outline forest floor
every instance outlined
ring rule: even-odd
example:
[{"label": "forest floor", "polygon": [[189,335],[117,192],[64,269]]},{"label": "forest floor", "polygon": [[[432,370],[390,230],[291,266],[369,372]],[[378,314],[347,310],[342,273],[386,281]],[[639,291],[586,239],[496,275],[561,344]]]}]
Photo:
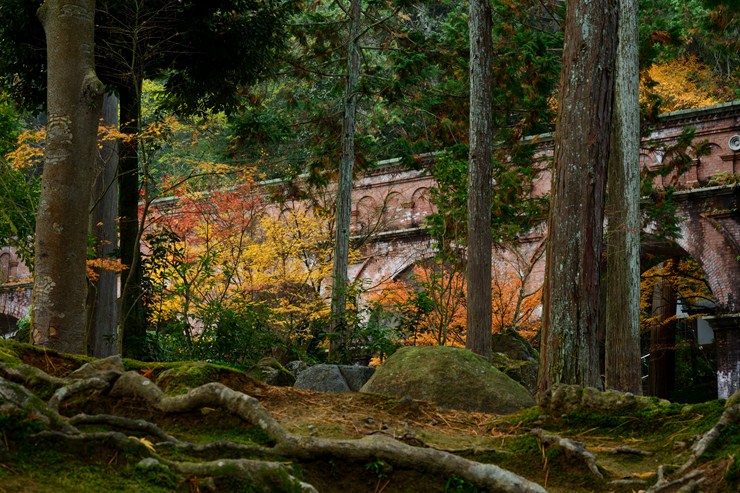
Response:
[{"label": "forest floor", "polygon": [[[537,407],[506,416],[440,409],[429,403],[371,394],[310,392],[287,387],[273,387],[226,368],[207,365],[207,378],[253,397],[288,431],[297,436],[355,440],[370,435],[384,435],[414,446],[441,449],[471,460],[498,465],[544,487],[548,492],[635,492],[647,489],[659,479],[659,469],[668,474],[684,463],[697,436],[714,427],[723,412],[723,401],[692,405],[660,404],[632,412],[614,413],[574,412],[556,419],[543,415]],[[141,467],[141,451],[103,440],[73,445],[66,441],[35,434],[41,428],[34,415],[22,420],[4,417],[0,393],[0,493],[9,492],[202,492],[261,491],[249,482],[207,474],[183,474]],[[221,409],[209,406],[174,414],[159,413],[141,399],[112,397],[105,392],[89,391],[62,402],[58,410],[62,416],[104,414],[147,420],[180,440],[196,444],[226,442],[260,447],[270,442],[262,430]],[[468,492],[485,491],[456,476],[449,476],[398,467],[382,459],[319,458],[279,459],[290,466],[293,474],[322,492],[362,493],[423,492]],[[697,491],[716,493],[740,491],[740,426],[735,422],[724,429],[720,437],[692,468],[695,482],[686,481],[654,491]],[[0,341],[0,362],[4,352],[55,377],[63,377],[80,365],[81,359]],[[245,452],[221,447],[196,452],[167,448],[142,432],[125,431],[169,459],[187,462],[245,457]],[[570,457],[562,447],[546,446],[530,432],[539,427],[549,434],[582,442],[595,456],[601,479],[579,457]],[[125,361],[126,366],[153,380],[173,365]],[[91,433],[108,429],[101,425],[89,425],[84,431]],[[183,382],[181,392],[194,382]]]}]

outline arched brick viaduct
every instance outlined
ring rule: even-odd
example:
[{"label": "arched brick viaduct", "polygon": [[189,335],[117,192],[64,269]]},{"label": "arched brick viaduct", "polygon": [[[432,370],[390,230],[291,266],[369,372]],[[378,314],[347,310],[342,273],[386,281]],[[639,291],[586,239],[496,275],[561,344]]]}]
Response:
[{"label": "arched brick viaduct", "polygon": [[[740,101],[694,110],[680,111],[664,115],[649,138],[651,150],[641,153],[641,166],[658,167],[664,158],[661,147],[673,142],[687,125],[696,128],[695,141],[708,141],[713,153],[696,159],[685,174],[662,177],[657,185],[674,184],[679,191],[674,196],[677,206],[680,236],[675,243],[698,262],[704,269],[717,304],[732,312],[740,311],[740,218],[738,211],[740,152],[729,148],[729,140],[740,133]],[[433,246],[422,227],[423,217],[432,210],[428,200],[428,191],[436,185],[426,172],[387,168],[383,171],[362,177],[356,183],[354,198],[357,229],[368,226],[367,211],[381,203],[391,190],[398,195],[387,208],[386,227],[366,246],[363,261],[354,267],[354,274],[375,284],[387,278],[393,278],[412,264],[433,254]],[[525,257],[531,256],[546,234],[545,226],[520,239],[517,247]],[[546,169],[547,158],[552,156],[552,140],[550,136],[540,136],[538,157]],[[537,193],[546,194],[550,185],[550,173],[546,170],[541,173],[536,186]],[[534,283],[541,282],[545,259],[540,259],[534,273]],[[494,252],[494,259],[508,255],[504,251]]]},{"label": "arched brick viaduct", "polygon": [[[740,189],[737,183],[719,185],[724,177],[728,182],[737,181],[740,163],[740,153],[730,148],[729,141],[732,136],[740,134],[740,101],[732,103],[663,115],[650,136],[652,150],[643,152],[641,166],[658,166],[664,158],[659,145],[674,141],[686,125],[696,128],[696,139],[709,141],[713,153],[695,160],[688,171],[680,176],[667,176],[660,180],[675,182],[681,190],[674,197],[678,201],[681,237],[675,242],[699,262],[705,272],[717,303],[730,311],[740,311],[740,222],[738,215],[738,197]],[[409,170],[389,161],[356,180],[353,192],[353,225],[355,234],[369,236],[362,257],[351,269],[350,276],[368,280],[371,285],[397,276],[413,264],[434,254],[434,246],[423,226],[425,216],[432,212],[429,191],[437,185],[425,169]],[[18,319],[27,313],[30,296],[20,295],[16,290],[4,288],[0,295],[0,314]],[[550,175],[547,169],[547,158],[552,155],[552,141],[550,136],[538,136],[538,161],[544,165],[536,187],[536,193],[546,193],[549,188]],[[525,258],[531,256],[547,233],[542,228],[520,239],[517,248]],[[11,250],[2,248],[0,254],[0,282],[7,282],[11,264],[17,267],[18,263]],[[533,274],[534,282],[541,280],[544,260],[539,260]],[[504,250],[493,253],[499,259],[508,255]]]}]

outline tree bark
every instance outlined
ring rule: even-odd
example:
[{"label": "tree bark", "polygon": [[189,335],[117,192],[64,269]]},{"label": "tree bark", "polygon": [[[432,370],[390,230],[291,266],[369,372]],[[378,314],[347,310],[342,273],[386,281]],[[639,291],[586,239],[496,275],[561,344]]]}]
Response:
[{"label": "tree bark", "polygon": [[[96,178],[93,190],[91,220],[91,230],[95,240],[95,253],[98,258],[109,258],[117,248],[117,193],[118,141],[104,141],[98,156]],[[117,353],[116,333],[119,319],[118,308],[118,273],[110,270],[100,270],[98,279],[91,283],[89,306],[88,348],[92,355],[98,357],[106,357]],[[114,95],[107,93],[103,101],[102,122],[107,125],[118,128],[118,100]]]},{"label": "tree bark", "polygon": [[653,295],[652,310],[652,316],[658,320],[657,324],[650,331],[648,394],[659,397],[668,399],[674,389],[675,375],[675,322],[670,319],[676,315],[676,294],[672,286],[665,280],[672,272],[672,264],[676,260],[670,260],[664,265],[663,272],[664,280],[655,286]]},{"label": "tree bark", "polygon": [[128,357],[142,359],[144,355],[146,327],[142,296],[142,271],[140,259],[139,191],[138,135],[140,126],[140,106],[141,80],[138,75],[134,75],[136,82],[130,87],[121,89],[120,95],[121,119],[121,131],[129,137],[121,146],[120,153],[118,179],[119,194],[118,201],[120,251],[121,261],[124,267],[121,277],[120,321],[118,338],[119,352]]},{"label": "tree bark", "polygon": [[97,144],[97,129],[104,88],[94,72],[94,27],[95,1],[46,0],[39,9],[38,16],[44,27],[47,46],[47,91],[48,111],[47,138],[40,204],[37,219],[35,273],[31,332],[34,344],[72,353],[85,353],[86,302],[87,292],[86,265],[90,197]]},{"label": "tree bark", "polygon": [[639,125],[639,82],[637,20],[638,5],[636,0],[619,0],[619,19],[614,101],[611,135],[611,149],[607,185],[607,283],[605,375],[606,388],[642,395],[642,388],[640,357],[640,225],[639,208],[640,192],[639,159],[640,132]]},{"label": "tree bark", "polygon": [[599,285],[606,172],[609,153],[613,87],[613,69],[616,46],[616,13],[612,0],[570,0],[567,4],[563,65],[561,73],[559,107],[556,127],[554,164],[545,285],[543,295],[543,327],[541,335],[541,360],[538,390],[540,395],[556,383],[564,383],[601,387],[597,343]]},{"label": "tree bark", "polygon": [[350,234],[352,181],[355,156],[355,144],[354,140],[356,113],[358,95],[357,90],[360,68],[359,37],[361,14],[361,0],[351,0],[349,15],[349,31],[348,56],[342,131],[342,154],[339,172],[336,209],[336,224],[333,273],[333,285],[331,303],[331,327],[329,359],[335,361],[345,358],[348,347],[348,328],[346,322],[346,312]]},{"label": "tree bark", "polygon": [[469,19],[470,43],[470,140],[468,182],[468,202],[467,295],[467,323],[466,348],[490,360],[492,353],[492,303],[491,280],[492,261],[491,206],[493,131],[493,97],[492,93],[493,75],[492,13],[489,0],[471,0]]}]

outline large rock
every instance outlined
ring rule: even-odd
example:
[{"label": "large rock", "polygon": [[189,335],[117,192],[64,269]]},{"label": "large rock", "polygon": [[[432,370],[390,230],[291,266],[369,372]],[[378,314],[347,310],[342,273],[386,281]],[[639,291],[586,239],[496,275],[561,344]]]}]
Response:
[{"label": "large rock", "polygon": [[493,358],[491,364],[511,378],[520,383],[534,396],[536,390],[539,368],[539,353],[516,330],[508,329],[500,333],[493,334],[492,339]]},{"label": "large rock", "polygon": [[247,373],[247,375],[257,380],[262,381],[270,385],[277,386],[292,386],[296,380],[296,376],[279,362],[275,357],[267,357],[262,359],[253,367]]},{"label": "large rock", "polygon": [[372,375],[375,370],[370,367],[359,366],[339,365],[320,364],[308,368],[300,372],[296,380],[294,387],[306,390],[310,390],[328,392],[343,392],[358,391],[362,386]]},{"label": "large rock", "polygon": [[520,384],[511,379],[478,356],[465,349],[448,347],[409,347],[398,350],[381,365],[370,380],[362,387],[361,391],[400,396],[408,396],[414,399],[430,401],[445,408],[496,413],[509,413],[535,405],[535,401],[528,391]]},{"label": "large rock", "polygon": [[532,360],[539,361],[539,354],[523,336],[513,329],[507,329],[502,332],[493,334],[492,337],[492,351],[506,354],[510,358],[515,360],[528,361]]},{"label": "large rock", "polygon": [[103,359],[98,359],[85,364],[70,374],[69,378],[82,379],[93,377],[106,372],[112,372],[120,374],[126,371],[120,355],[114,355]]},{"label": "large rock", "polygon": [[507,354],[499,352],[494,352],[492,358],[492,365],[506,375],[526,388],[531,395],[536,394],[539,365],[539,361],[529,360],[520,360],[510,358]]}]

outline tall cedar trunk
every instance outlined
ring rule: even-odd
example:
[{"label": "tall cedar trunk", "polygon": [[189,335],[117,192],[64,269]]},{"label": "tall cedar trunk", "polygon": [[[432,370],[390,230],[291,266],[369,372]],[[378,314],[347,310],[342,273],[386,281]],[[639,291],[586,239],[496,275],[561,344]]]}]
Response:
[{"label": "tall cedar trunk", "polygon": [[38,16],[44,26],[47,46],[47,100],[48,111],[47,138],[40,205],[37,217],[36,241],[35,280],[33,293],[32,340],[36,344],[71,353],[84,353],[86,318],[85,314],[87,290],[86,261],[90,198],[97,143],[97,130],[103,91],[94,69],[94,1],[46,0],[39,9]]},{"label": "tall cedar trunk", "polygon": [[639,155],[640,132],[639,127],[639,83],[637,22],[638,0],[619,0],[619,20],[611,146],[607,186],[607,283],[605,375],[605,387],[625,392],[642,393],[640,357],[640,231],[639,202],[640,198]]},{"label": "tall cedar trunk", "polygon": [[471,0],[469,19],[470,43],[470,140],[468,186],[468,222],[467,295],[467,324],[466,347],[487,359],[492,357],[492,319],[491,264],[492,246],[491,223],[491,201],[493,114],[492,85],[493,81],[492,62],[492,14],[489,0]]},{"label": "tall cedar trunk", "polygon": [[[91,230],[95,240],[95,253],[98,258],[108,259],[117,249],[117,193],[118,141],[109,140],[102,143],[98,159],[95,183],[93,189],[91,220]],[[106,357],[117,353],[116,330],[119,321],[118,308],[118,273],[110,270],[100,270],[98,279],[90,284],[89,309],[88,347],[94,357]],[[118,99],[109,93],[104,97],[102,116],[103,124],[118,128]]]},{"label": "tall cedar trunk", "polygon": [[348,338],[346,319],[346,307],[347,297],[352,183],[355,154],[355,145],[354,141],[356,110],[358,96],[357,91],[360,69],[359,32],[361,16],[361,0],[351,0],[349,16],[349,25],[348,56],[342,134],[342,154],[339,172],[336,211],[336,224],[333,275],[333,286],[331,304],[331,334],[329,360],[336,361],[346,357]]},{"label": "tall cedar trunk", "polygon": [[597,335],[600,266],[602,246],[603,218],[606,172],[609,150],[613,87],[613,70],[616,47],[616,11],[612,0],[569,0],[567,4],[563,61],[555,142],[555,155],[549,228],[546,275],[543,297],[544,312],[541,339],[541,360],[538,390],[541,394],[558,382],[600,387]]},{"label": "tall cedar trunk", "polygon": [[119,335],[118,340],[120,352],[128,357],[139,358],[143,357],[146,329],[142,295],[142,272],[140,258],[140,243],[138,210],[139,196],[138,139],[140,119],[140,80],[132,87],[121,89],[120,95],[121,119],[121,131],[129,137],[121,146],[119,162],[118,187],[118,201],[120,250],[121,262],[126,267],[121,276],[121,293]]},{"label": "tall cedar trunk", "polygon": [[675,320],[677,299],[675,290],[667,280],[673,273],[675,260],[671,259],[665,263],[662,273],[664,280],[658,283],[654,288],[652,304],[652,316],[657,319],[657,324],[650,331],[648,387],[647,394],[663,398],[670,398],[675,385]]}]

